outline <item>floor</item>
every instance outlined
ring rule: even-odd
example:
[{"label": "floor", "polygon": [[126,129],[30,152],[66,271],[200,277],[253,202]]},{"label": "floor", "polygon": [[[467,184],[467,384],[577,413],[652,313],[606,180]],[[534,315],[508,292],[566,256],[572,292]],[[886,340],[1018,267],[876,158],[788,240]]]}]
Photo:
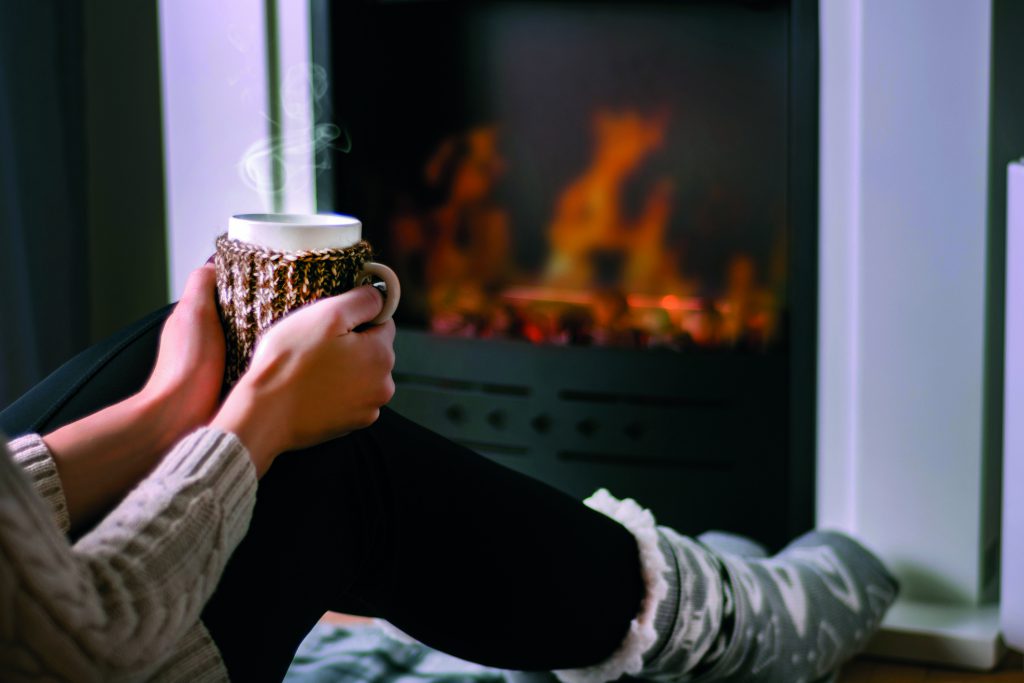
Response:
[{"label": "floor", "polygon": [[[838,683],[1024,683],[1024,657],[1019,653],[1010,653],[995,672],[977,673],[898,663],[889,661],[860,658],[847,665],[840,676]],[[370,620],[329,612],[324,615],[323,622],[338,624],[365,623]]]},{"label": "floor", "polygon": [[1018,653],[1010,653],[996,672],[984,673],[973,673],[947,669],[931,668],[917,665],[901,664],[880,660],[860,658],[845,667],[839,679],[839,683],[975,683],[1024,683],[1024,658]]}]

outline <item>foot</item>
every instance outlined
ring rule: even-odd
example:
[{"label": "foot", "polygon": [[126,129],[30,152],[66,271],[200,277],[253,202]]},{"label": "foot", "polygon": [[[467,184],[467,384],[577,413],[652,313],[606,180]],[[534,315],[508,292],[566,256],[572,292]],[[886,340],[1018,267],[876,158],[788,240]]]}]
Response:
[{"label": "foot", "polygon": [[729,554],[749,558],[766,558],[768,553],[766,548],[752,539],[741,535],[715,530],[709,530],[697,536],[696,540],[713,551],[720,554]]},{"label": "foot", "polygon": [[695,539],[656,525],[652,514],[632,500],[618,500],[602,488],[585,504],[621,523],[635,536],[648,593],[621,646],[606,660],[588,668],[555,672],[563,683],[604,683],[625,674],[662,683],[821,683],[832,680],[840,665],[863,648],[897,595],[897,583],[876,557],[847,535],[819,530],[804,535],[773,557],[765,557],[764,549],[748,539],[715,531]]},{"label": "foot", "polygon": [[877,558],[853,539],[837,532],[815,531],[799,538],[774,557],[759,559],[724,553],[719,554],[735,604],[734,622],[728,645],[712,666],[702,669],[695,681],[734,681],[774,683],[807,683],[830,679],[841,664],[860,651],[877,628],[897,593],[897,583]]}]

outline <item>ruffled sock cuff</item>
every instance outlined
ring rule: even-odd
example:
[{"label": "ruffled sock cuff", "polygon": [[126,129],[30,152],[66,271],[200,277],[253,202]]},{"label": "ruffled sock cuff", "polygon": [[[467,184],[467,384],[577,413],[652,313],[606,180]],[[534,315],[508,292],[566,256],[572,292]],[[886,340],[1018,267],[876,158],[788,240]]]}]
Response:
[{"label": "ruffled sock cuff", "polygon": [[583,502],[589,507],[620,523],[636,537],[644,583],[646,591],[639,613],[631,622],[625,638],[621,644],[607,659],[592,666],[574,669],[556,670],[555,675],[564,683],[601,683],[618,679],[624,675],[638,675],[644,666],[643,656],[658,640],[655,622],[659,605],[668,593],[668,584],[665,575],[669,568],[664,556],[659,547],[659,536],[653,514],[631,499],[618,500],[605,489],[601,489]]}]

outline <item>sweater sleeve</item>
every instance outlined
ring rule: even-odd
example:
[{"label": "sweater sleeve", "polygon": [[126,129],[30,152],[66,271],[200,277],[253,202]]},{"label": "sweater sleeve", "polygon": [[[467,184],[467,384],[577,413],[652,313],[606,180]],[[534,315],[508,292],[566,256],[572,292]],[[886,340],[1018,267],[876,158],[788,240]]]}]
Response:
[{"label": "sweater sleeve", "polygon": [[49,505],[55,522],[61,531],[66,534],[71,527],[60,477],[51,453],[42,438],[37,434],[28,434],[11,441],[8,445],[14,460],[25,472],[36,491]]},{"label": "sweater sleeve", "polygon": [[62,680],[140,680],[153,676],[176,650],[204,640],[198,615],[215,587],[229,556],[246,531],[255,501],[256,473],[242,444],[231,434],[204,427],[181,441],[161,462],[98,526],[71,547],[54,520],[54,515],[33,488],[33,469],[20,467],[5,453],[0,453],[0,642],[0,671],[4,680],[41,677]]},{"label": "sweater sleeve", "polygon": [[228,673],[214,641],[201,621],[196,621],[192,627],[176,644],[173,652],[146,683],[180,683],[184,681],[191,683],[225,683],[230,680]]}]

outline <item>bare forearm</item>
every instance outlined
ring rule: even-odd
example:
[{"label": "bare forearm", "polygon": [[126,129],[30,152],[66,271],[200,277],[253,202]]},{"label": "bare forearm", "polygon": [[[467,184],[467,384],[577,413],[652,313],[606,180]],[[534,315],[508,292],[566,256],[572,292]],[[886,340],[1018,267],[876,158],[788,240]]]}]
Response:
[{"label": "bare forearm", "polygon": [[257,405],[260,400],[242,381],[234,390],[211,422],[210,426],[235,434],[246,448],[256,470],[257,478],[262,478],[282,449],[277,443],[282,428],[275,421],[267,419],[264,411],[259,411]]},{"label": "bare forearm", "polygon": [[72,529],[94,519],[107,511],[148,474],[181,435],[165,417],[159,401],[138,394],[57,430],[43,437],[53,456],[63,487]]}]

